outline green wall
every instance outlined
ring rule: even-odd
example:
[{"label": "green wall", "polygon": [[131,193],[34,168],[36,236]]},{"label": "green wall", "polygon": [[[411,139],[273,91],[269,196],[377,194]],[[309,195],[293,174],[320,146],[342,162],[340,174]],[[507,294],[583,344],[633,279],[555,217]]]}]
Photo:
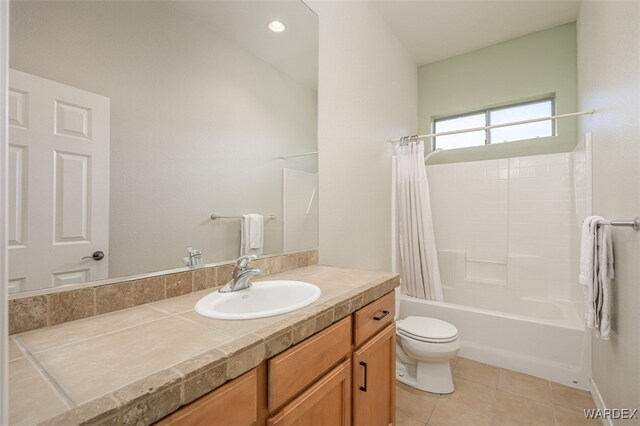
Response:
[{"label": "green wall", "polygon": [[[575,112],[577,107],[577,59],[576,26],[573,22],[419,67],[418,71],[419,87],[419,134],[431,133],[431,120],[438,117],[478,110],[483,108],[535,98],[556,93],[556,114]],[[557,136],[515,142],[445,151],[430,159],[429,164],[502,158],[571,151],[577,143],[577,118],[568,118],[557,121]]]}]

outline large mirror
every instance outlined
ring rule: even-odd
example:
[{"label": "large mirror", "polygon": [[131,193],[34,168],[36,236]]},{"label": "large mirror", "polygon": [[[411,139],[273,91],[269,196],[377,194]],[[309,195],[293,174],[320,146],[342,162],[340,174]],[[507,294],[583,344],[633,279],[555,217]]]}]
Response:
[{"label": "large mirror", "polygon": [[[201,251],[203,264],[237,258],[248,246],[255,255],[296,251],[317,247],[317,80],[318,24],[316,15],[301,1],[11,1],[10,42],[10,158],[9,268],[11,292],[21,292],[183,267],[188,246]],[[250,214],[263,215],[247,220],[241,217]]]}]

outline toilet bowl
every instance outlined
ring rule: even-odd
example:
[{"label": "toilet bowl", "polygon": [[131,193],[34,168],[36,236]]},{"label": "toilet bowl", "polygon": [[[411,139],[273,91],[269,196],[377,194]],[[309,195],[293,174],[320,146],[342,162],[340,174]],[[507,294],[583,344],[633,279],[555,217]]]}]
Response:
[{"label": "toilet bowl", "polygon": [[397,380],[415,388],[432,393],[446,394],[454,391],[452,376],[449,361],[455,357],[460,348],[456,327],[447,322],[433,318],[414,316],[410,316],[397,322],[396,335],[397,335],[396,360]]}]

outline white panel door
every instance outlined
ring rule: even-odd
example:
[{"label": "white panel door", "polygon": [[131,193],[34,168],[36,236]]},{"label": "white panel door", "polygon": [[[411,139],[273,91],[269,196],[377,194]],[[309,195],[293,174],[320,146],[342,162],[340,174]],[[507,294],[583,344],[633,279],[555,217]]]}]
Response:
[{"label": "white panel door", "polygon": [[[109,174],[109,136],[110,102],[109,98],[15,70],[10,70],[9,81],[9,142],[10,146],[9,165],[9,291],[29,291],[49,287],[108,278]],[[101,260],[81,259],[99,251],[105,255]]]},{"label": "white panel door", "polygon": [[317,198],[318,174],[292,169],[283,169],[283,247],[285,252],[314,248],[318,247],[318,209]]}]

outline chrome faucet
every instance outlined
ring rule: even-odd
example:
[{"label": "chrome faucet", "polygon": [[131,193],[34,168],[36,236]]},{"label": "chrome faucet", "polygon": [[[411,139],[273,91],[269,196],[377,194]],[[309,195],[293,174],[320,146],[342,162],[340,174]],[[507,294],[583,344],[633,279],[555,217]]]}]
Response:
[{"label": "chrome faucet", "polygon": [[251,287],[250,279],[261,273],[261,270],[256,268],[249,268],[249,263],[258,257],[255,255],[246,255],[240,257],[237,261],[233,274],[232,279],[219,290],[220,293],[227,293],[242,290]]},{"label": "chrome faucet", "polygon": [[187,248],[188,253],[188,257],[183,257],[183,263],[190,268],[194,268],[202,266],[202,252],[199,250],[191,247]]}]

